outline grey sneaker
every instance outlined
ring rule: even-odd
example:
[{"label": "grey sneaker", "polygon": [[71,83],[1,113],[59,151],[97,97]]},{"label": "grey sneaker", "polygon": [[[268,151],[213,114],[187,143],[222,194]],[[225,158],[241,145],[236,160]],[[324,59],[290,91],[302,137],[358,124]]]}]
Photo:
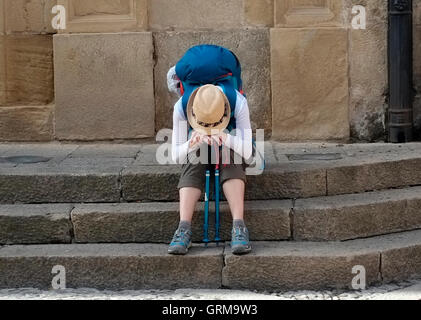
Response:
[{"label": "grey sneaker", "polygon": [[232,236],[231,247],[232,253],[237,255],[244,254],[251,252],[251,246],[249,242],[249,233],[247,228],[245,227],[234,227],[232,230]]},{"label": "grey sneaker", "polygon": [[191,230],[187,230],[180,228],[178,229],[177,229],[175,233],[171,243],[168,249],[168,253],[170,254],[179,255],[183,255],[187,254],[188,251],[192,244],[191,237],[192,239],[192,234]]}]

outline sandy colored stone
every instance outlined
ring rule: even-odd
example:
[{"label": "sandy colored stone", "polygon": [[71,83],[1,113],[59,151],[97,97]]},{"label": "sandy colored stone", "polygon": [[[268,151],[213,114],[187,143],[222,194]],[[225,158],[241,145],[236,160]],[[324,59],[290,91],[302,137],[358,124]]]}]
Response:
[{"label": "sandy colored stone", "polygon": [[25,106],[23,107],[0,107],[0,141],[49,141],[53,139],[53,118],[54,106]]},{"label": "sandy colored stone", "polygon": [[85,33],[108,32],[140,31],[147,30],[148,24],[148,0],[122,0],[118,1],[112,0],[92,0],[88,1],[82,0],[57,0],[59,4],[64,6],[67,10],[67,25],[65,30],[60,30],[60,33]]},{"label": "sandy colored stone", "polygon": [[166,75],[170,67],[174,66],[189,48],[195,45],[206,43],[220,45],[231,49],[238,57],[242,65],[244,88],[247,97],[250,110],[252,128],[265,129],[266,133],[270,134],[271,124],[270,87],[270,67],[269,34],[268,29],[256,29],[244,31],[192,32],[162,32],[154,33],[155,47],[155,54],[157,61],[155,68],[155,96],[157,129],[172,128],[172,121],[173,107],[178,98],[177,96],[168,92]]},{"label": "sandy colored stone", "polygon": [[244,9],[245,19],[247,24],[253,25],[261,27],[269,26],[273,26],[274,22],[274,0],[258,0],[260,1],[252,0],[244,0]]},{"label": "sandy colored stone", "polygon": [[0,35],[4,33],[5,32],[4,27],[5,16],[4,15],[4,1],[6,0],[0,0]]},{"label": "sandy colored stone", "polygon": [[6,61],[7,83],[7,90],[6,103],[9,105],[45,105],[50,103],[54,100],[53,57],[53,51],[52,36],[48,35],[6,35],[6,50],[7,56]]},{"label": "sandy colored stone", "polygon": [[56,0],[5,0],[6,24],[6,32],[10,33],[17,32],[43,33],[48,32],[54,32],[51,23],[53,16],[51,12],[52,8],[56,3]]},{"label": "sandy colored stone", "polygon": [[5,51],[5,36],[4,36],[0,34],[0,107],[6,103],[6,70]]},{"label": "sandy colored stone", "polygon": [[157,30],[215,30],[241,28],[244,20],[243,11],[243,0],[233,0],[229,1],[221,0],[215,0],[211,1],[205,0],[174,0],[170,1],[164,0],[155,0],[149,2],[149,22],[150,28]]},{"label": "sandy colored stone", "polygon": [[152,137],[155,129],[154,120],[153,63],[152,54],[153,50],[151,33],[118,33],[114,34],[93,34],[59,35],[54,36],[56,105],[56,134],[59,139],[86,140],[121,139]]},{"label": "sandy colored stone", "polygon": [[342,26],[343,22],[343,6],[342,1],[320,0],[275,0],[275,27],[323,27]]},{"label": "sandy colored stone", "polygon": [[348,100],[348,71],[347,48],[347,30],[337,28],[305,29],[285,28],[283,29],[271,29],[272,96],[273,119],[272,128],[272,137],[279,140],[308,140],[349,139]]}]

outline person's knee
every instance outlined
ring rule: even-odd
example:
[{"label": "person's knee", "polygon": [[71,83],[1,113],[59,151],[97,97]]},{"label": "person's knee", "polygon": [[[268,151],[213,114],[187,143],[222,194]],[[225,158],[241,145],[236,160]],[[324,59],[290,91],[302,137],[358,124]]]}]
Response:
[{"label": "person's knee", "polygon": [[202,191],[200,187],[194,186],[187,186],[179,189],[180,194],[185,194],[187,195],[201,193]]},{"label": "person's knee", "polygon": [[244,179],[240,178],[229,178],[231,179],[227,179],[223,181],[222,180],[222,185],[225,186],[230,187],[228,186],[238,187],[240,185],[244,185],[245,187],[245,183]]}]

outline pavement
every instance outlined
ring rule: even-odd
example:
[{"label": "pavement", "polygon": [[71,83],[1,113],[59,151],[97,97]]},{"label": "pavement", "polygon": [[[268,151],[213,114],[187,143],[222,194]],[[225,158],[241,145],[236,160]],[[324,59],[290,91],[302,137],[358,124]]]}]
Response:
[{"label": "pavement", "polygon": [[[149,141],[145,143],[123,143],[119,144],[109,143],[62,143],[58,142],[44,143],[0,143],[0,167],[28,165],[24,163],[19,163],[19,159],[13,159],[13,157],[28,156],[44,157],[47,162],[42,164],[50,166],[63,165],[91,166],[97,164],[99,160],[106,159],[110,162],[116,162],[120,159],[136,159],[135,165],[157,165],[158,163],[155,157],[158,145]],[[268,162],[287,163],[304,161],[313,162],[322,162],[330,161],[334,162],[340,160],[362,158],[369,161],[374,158],[387,159],[396,155],[405,156],[419,155],[421,151],[421,143],[417,142],[404,144],[369,143],[349,144],[318,142],[308,143],[281,143],[268,140],[265,144],[265,157]]]},{"label": "pavement", "polygon": [[413,280],[395,284],[390,284],[359,291],[294,291],[273,293],[252,291],[226,290],[221,289],[217,290],[195,289],[161,290],[123,291],[101,291],[93,289],[68,289],[57,291],[44,291],[36,289],[27,288],[21,289],[6,289],[0,290],[0,300],[254,300],[365,300],[421,300],[421,280]]}]

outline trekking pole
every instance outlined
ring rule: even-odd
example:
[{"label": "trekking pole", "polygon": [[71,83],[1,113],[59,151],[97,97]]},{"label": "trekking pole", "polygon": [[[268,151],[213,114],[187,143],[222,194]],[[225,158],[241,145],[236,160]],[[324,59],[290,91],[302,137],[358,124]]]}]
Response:
[{"label": "trekking pole", "polygon": [[219,206],[220,198],[220,194],[219,179],[220,181],[219,172],[219,164],[216,164],[215,173],[215,241],[217,244],[221,241],[220,236],[220,210]]},{"label": "trekking pole", "polygon": [[215,146],[216,165],[215,166],[215,236],[214,241],[219,245],[220,240],[221,242],[220,235],[220,182],[220,163],[220,153],[219,146]]},{"label": "trekking pole", "polygon": [[205,196],[205,203],[204,222],[204,237],[203,241],[206,247],[209,242],[210,242],[208,236],[208,231],[209,227],[208,223],[209,219],[209,206],[210,186],[210,170],[206,170],[206,177]]}]

